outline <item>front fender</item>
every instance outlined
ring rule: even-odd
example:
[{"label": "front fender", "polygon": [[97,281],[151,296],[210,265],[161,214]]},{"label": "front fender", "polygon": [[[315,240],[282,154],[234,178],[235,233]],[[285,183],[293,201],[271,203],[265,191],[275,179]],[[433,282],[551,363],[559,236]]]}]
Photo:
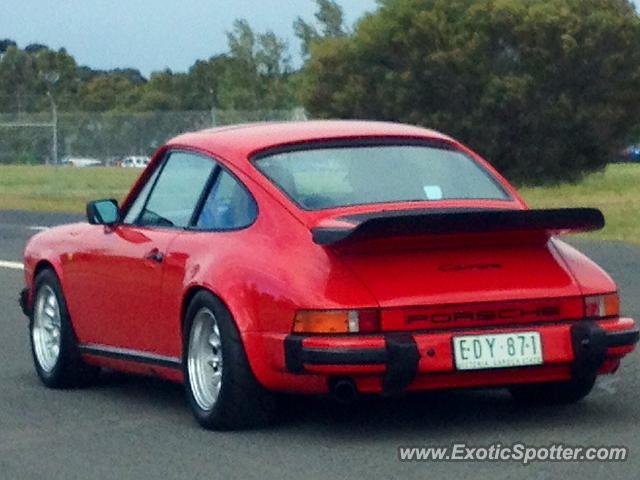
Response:
[{"label": "front fender", "polygon": [[25,247],[23,255],[25,289],[27,290],[25,304],[26,308],[30,309],[33,303],[33,284],[36,276],[43,267],[52,268],[56,274],[64,291],[65,287],[64,262],[72,256],[76,247],[76,243],[88,225],[80,223],[55,227],[38,233],[29,239]]}]

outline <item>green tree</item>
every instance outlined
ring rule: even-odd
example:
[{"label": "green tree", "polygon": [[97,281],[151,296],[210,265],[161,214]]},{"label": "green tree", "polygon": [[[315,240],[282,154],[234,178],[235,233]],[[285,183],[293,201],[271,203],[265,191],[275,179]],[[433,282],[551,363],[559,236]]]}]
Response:
[{"label": "green tree", "polygon": [[33,100],[32,96],[37,87],[38,77],[38,72],[33,57],[24,51],[19,49],[15,46],[9,46],[0,59],[0,111],[15,111],[22,112],[30,110],[32,107]]},{"label": "green tree", "polygon": [[226,65],[218,85],[219,91],[217,98],[222,108],[245,110],[270,110],[291,108],[294,102],[294,98],[289,79],[291,72],[290,62],[286,43],[272,32],[255,33],[246,20],[236,20],[233,30],[228,33],[229,61]]},{"label": "green tree", "polygon": [[116,109],[124,103],[126,99],[131,99],[130,94],[135,87],[127,78],[117,75],[102,75],[94,78],[81,86],[79,93],[79,101],[77,110],[92,112],[102,112]]},{"label": "green tree", "polygon": [[185,74],[174,73],[169,69],[152,74],[148,83],[143,87],[139,101],[134,106],[135,109],[141,111],[159,111],[182,110],[182,99],[186,90]]},{"label": "green tree", "polygon": [[230,68],[233,61],[226,54],[212,57],[206,61],[199,60],[189,69],[186,80],[187,81],[186,90],[184,93],[183,104],[186,110],[207,110],[213,107],[220,108],[221,84],[226,71]]},{"label": "green tree", "polygon": [[38,77],[38,85],[33,93],[38,97],[37,110],[46,110],[50,109],[50,103],[46,96],[47,91],[51,93],[59,109],[64,110],[77,108],[76,104],[81,84],[78,77],[78,68],[74,58],[63,49],[56,52],[45,47],[34,51],[33,56]]},{"label": "green tree", "polygon": [[310,48],[312,43],[321,39],[344,37],[348,34],[348,30],[345,25],[344,17],[344,13],[341,6],[335,0],[316,0],[317,8],[315,18],[320,30],[314,25],[299,17],[295,21],[293,26],[295,35],[301,40],[301,52],[303,57],[307,58],[310,52]]},{"label": "green tree", "polygon": [[15,47],[17,46],[16,42],[10,39],[0,39],[0,54],[3,54],[10,47]]},{"label": "green tree", "polygon": [[314,115],[324,117],[373,118],[408,122],[440,129],[459,138],[486,156],[512,180],[530,183],[577,179],[585,172],[601,168],[616,149],[624,143],[640,108],[640,20],[632,5],[626,0],[380,0],[378,11],[362,20],[352,36],[312,42],[310,58],[301,78],[301,97],[307,109]]}]

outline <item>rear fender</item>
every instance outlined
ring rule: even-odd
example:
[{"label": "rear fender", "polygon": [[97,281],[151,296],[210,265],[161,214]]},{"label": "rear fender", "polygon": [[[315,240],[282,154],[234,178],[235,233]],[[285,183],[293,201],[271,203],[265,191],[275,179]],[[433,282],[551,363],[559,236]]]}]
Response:
[{"label": "rear fender", "polygon": [[606,271],[585,255],[570,245],[556,238],[552,238],[551,244],[562,259],[573,276],[583,296],[584,295],[593,295],[617,291],[616,284]]}]

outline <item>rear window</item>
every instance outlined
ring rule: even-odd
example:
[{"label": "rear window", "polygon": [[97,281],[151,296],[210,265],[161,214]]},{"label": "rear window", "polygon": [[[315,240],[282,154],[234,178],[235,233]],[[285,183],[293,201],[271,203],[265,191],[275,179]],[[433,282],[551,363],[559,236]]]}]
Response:
[{"label": "rear window", "polygon": [[399,202],[471,199],[508,200],[511,198],[494,177],[474,160],[462,152],[438,146],[424,145],[394,145],[354,146],[348,145],[279,152],[260,156],[255,163],[258,169],[300,206],[308,211],[367,204]]}]

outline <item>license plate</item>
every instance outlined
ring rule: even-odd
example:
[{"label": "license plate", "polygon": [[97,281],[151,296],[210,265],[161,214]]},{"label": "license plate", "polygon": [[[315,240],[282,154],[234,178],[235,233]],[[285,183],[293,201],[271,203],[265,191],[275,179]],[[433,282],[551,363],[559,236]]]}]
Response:
[{"label": "license plate", "polygon": [[543,363],[543,359],[540,332],[520,332],[516,333],[485,335],[461,336],[453,338],[455,363],[458,370],[474,370],[539,365]]}]

